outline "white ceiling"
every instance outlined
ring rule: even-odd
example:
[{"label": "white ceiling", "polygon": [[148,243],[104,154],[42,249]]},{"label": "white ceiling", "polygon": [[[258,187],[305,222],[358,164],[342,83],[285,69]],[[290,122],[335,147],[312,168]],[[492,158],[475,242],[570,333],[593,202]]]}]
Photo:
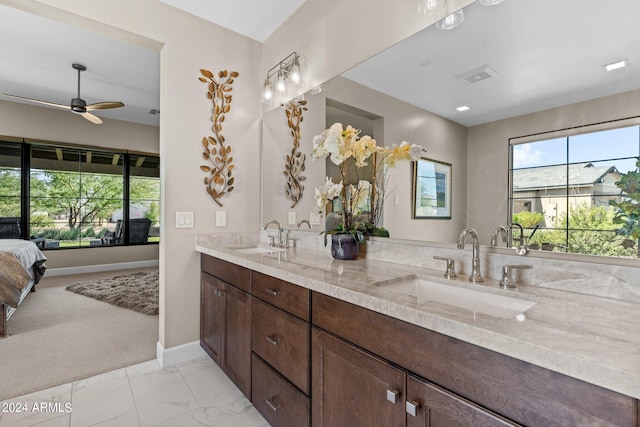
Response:
[{"label": "white ceiling", "polygon": [[[464,9],[465,19],[461,26],[449,31],[441,31],[432,26],[379,54],[343,74],[350,79],[464,125],[469,126],[520,115],[639,88],[640,84],[640,28],[635,17],[640,16],[640,0],[620,0],[605,3],[600,0],[543,0],[529,1],[507,0],[498,5],[486,8],[475,2]],[[498,74],[494,77],[471,84],[456,76],[486,65]],[[606,73],[603,65],[627,58],[630,67]],[[455,108],[464,105],[471,107],[467,112],[458,112]]]},{"label": "white ceiling", "polygon": [[159,0],[165,3],[189,13],[256,40],[263,43],[277,28],[303,4],[305,0]]},{"label": "white ceiling", "polygon": [[[451,31],[439,31],[431,27],[367,61],[344,74],[349,78],[467,126],[522,114],[637,88],[640,83],[640,28],[632,17],[640,15],[640,0],[618,0],[604,7],[601,0],[545,0],[529,1],[507,0],[495,7],[483,7],[475,3],[465,9],[465,23]],[[122,101],[126,107],[96,112],[97,116],[154,125],[159,125],[159,116],[148,114],[151,109],[159,109],[159,53],[155,52],[17,10],[0,4],[0,92],[65,104],[77,95],[77,72],[70,67],[75,61],[88,67],[81,77],[81,96],[89,103],[104,101]],[[258,40],[263,40],[302,4],[303,0],[159,0]],[[454,76],[487,64],[497,73],[496,77],[473,84],[466,83]],[[601,66],[619,59],[629,59],[629,68],[608,73]],[[462,104],[472,108],[462,114],[454,109]],[[0,100],[13,101],[1,96]]]},{"label": "white ceiling", "polygon": [[[77,96],[77,71],[72,68],[73,62],[87,66],[87,71],[81,73],[81,96],[88,104],[103,101],[122,101],[126,107],[92,112],[103,119],[115,119],[159,126],[159,115],[150,114],[151,109],[159,110],[160,66],[159,53],[109,38],[62,23],[28,13],[0,4],[0,39],[2,43],[0,51],[0,92],[67,105]],[[305,1],[303,0],[163,0],[161,1],[262,42]],[[14,99],[0,96],[1,101],[22,102]],[[50,107],[29,103],[44,108]]]}]

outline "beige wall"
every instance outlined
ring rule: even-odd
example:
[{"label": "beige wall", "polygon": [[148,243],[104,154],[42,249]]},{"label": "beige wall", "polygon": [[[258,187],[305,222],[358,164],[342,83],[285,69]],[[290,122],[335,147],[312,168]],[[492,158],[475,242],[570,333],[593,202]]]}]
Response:
[{"label": "beige wall", "polygon": [[[215,230],[215,211],[227,211],[227,230],[257,229],[259,221],[259,154],[260,85],[262,80],[259,73],[262,46],[257,42],[177,10],[155,0],[114,0],[107,2],[64,0],[21,1],[2,0],[2,2],[40,14],[89,28],[94,31],[144,46],[161,46],[161,83],[159,149],[161,160],[161,201],[160,286],[160,342],[164,349],[199,340],[199,255],[195,250],[195,233]],[[210,102],[206,96],[206,86],[198,80],[201,67],[216,72],[225,68],[241,73],[234,86],[232,106],[224,124],[223,132],[233,151],[236,166],[234,172],[237,185],[233,193],[222,199],[223,208],[218,207],[206,193],[203,183],[204,176],[199,167],[202,162],[201,139],[211,133]],[[175,229],[175,211],[194,211],[195,225],[194,229]]]},{"label": "beige wall", "polygon": [[467,224],[477,230],[484,245],[489,243],[491,233],[496,226],[506,224],[508,219],[508,149],[509,139],[513,138],[626,118],[640,115],[640,90],[623,93],[531,114],[468,128],[468,154],[469,164],[467,182],[468,205]]}]

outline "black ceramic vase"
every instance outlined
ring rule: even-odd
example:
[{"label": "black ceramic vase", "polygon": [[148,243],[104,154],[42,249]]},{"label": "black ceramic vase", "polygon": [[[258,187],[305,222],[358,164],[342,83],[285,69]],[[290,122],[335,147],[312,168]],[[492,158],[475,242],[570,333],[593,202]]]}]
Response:
[{"label": "black ceramic vase", "polygon": [[359,243],[349,234],[333,234],[331,241],[331,254],[334,259],[343,260],[354,260],[358,258],[359,250]]}]

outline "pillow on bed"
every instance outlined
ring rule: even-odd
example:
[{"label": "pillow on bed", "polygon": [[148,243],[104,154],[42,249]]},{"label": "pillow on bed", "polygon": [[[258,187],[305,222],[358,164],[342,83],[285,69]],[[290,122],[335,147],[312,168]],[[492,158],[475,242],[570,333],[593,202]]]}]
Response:
[{"label": "pillow on bed", "polygon": [[0,303],[13,307],[18,307],[23,288],[29,284],[31,277],[21,264],[12,253],[8,253],[0,252]]}]

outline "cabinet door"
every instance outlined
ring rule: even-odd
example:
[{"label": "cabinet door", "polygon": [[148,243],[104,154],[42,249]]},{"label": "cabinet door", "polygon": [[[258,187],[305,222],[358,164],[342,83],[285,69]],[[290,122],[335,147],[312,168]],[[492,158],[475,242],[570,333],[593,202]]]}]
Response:
[{"label": "cabinet door", "polygon": [[467,426],[482,427],[495,427],[514,426],[518,425],[500,417],[464,399],[436,386],[409,375],[407,383],[407,400],[406,404],[407,416],[407,427],[463,427]]},{"label": "cabinet door", "polygon": [[388,364],[388,363],[326,333],[314,328],[312,335],[312,421],[313,427],[368,427],[377,426],[392,427],[405,425],[405,391],[406,373]]},{"label": "cabinet door", "polygon": [[201,311],[200,342],[202,347],[219,366],[221,363],[221,353],[224,330],[224,284],[213,276],[203,272],[201,275]]},{"label": "cabinet door", "polygon": [[251,395],[251,299],[249,294],[231,285],[224,283],[224,289],[223,293],[225,301],[224,322],[224,335],[221,361],[220,365],[223,370],[245,395],[250,399]]}]

